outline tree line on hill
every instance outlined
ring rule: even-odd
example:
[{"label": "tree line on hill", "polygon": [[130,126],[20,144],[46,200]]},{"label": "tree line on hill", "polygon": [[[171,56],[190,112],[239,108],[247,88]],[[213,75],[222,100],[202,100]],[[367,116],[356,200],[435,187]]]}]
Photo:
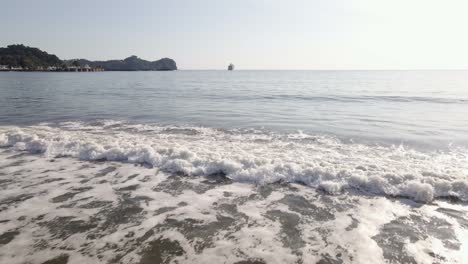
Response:
[{"label": "tree line on hill", "polygon": [[24,69],[35,69],[41,67],[57,66],[61,66],[63,63],[57,56],[49,54],[37,48],[28,47],[23,45],[10,45],[5,48],[0,48],[0,65],[12,67],[16,68],[20,67]]},{"label": "tree line on hill", "polygon": [[83,59],[67,60],[61,60],[56,55],[50,54],[37,48],[30,47],[20,44],[13,45],[10,45],[4,48],[0,48],[0,70],[28,70],[32,71],[39,70],[61,70],[80,69],[80,71],[86,69],[95,69],[111,71],[155,71],[178,70],[174,60],[168,58],[164,58],[156,61],[147,61],[134,56],[129,57],[123,60],[93,61]]}]

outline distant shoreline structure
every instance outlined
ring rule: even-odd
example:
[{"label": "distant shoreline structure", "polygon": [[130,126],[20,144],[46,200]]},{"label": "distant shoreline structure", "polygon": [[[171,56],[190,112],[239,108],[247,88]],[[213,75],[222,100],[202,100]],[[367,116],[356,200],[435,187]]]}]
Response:
[{"label": "distant shoreline structure", "polygon": [[84,59],[61,60],[56,55],[50,54],[37,48],[30,47],[20,44],[18,45],[10,45],[4,48],[0,47],[0,71],[44,72],[90,72],[113,71],[170,71],[177,70],[176,62],[172,59],[168,58],[164,58],[154,61],[149,61],[141,59],[136,56],[131,56],[123,60],[92,61]]},{"label": "distant shoreline structure", "polygon": [[89,65],[79,66],[51,66],[45,67],[39,66],[31,69],[27,67],[24,68],[20,66],[16,67],[10,67],[7,65],[0,65],[0,71],[5,72],[99,72],[106,71],[101,67],[90,67]]}]

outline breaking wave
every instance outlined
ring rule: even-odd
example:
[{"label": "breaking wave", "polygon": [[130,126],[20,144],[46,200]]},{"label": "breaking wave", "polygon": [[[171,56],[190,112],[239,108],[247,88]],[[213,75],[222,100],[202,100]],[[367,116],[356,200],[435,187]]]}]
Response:
[{"label": "breaking wave", "polygon": [[235,181],[263,184],[279,182],[297,182],[334,194],[351,189],[379,195],[406,197],[419,202],[429,202],[436,198],[448,197],[468,201],[468,158],[466,149],[454,148],[444,151],[438,150],[424,151],[402,146],[385,146],[354,143],[345,143],[334,137],[309,135],[301,132],[290,134],[279,134],[255,130],[221,130],[203,127],[175,126],[167,126],[152,124],[135,124],[111,121],[93,123],[67,122],[56,125],[44,124],[23,127],[13,126],[0,126],[0,147],[44,155],[49,158],[70,157],[82,160],[101,160],[148,164],[170,173],[181,173],[193,176],[211,175],[220,173]]}]

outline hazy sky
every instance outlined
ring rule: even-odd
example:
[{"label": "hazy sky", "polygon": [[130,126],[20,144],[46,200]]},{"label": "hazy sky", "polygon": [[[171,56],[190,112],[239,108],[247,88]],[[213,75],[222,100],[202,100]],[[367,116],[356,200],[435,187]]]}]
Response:
[{"label": "hazy sky", "polygon": [[252,0],[72,0],[0,0],[1,11],[0,34],[0,46],[16,43],[37,47],[57,55],[62,59],[81,58],[94,59],[118,59],[133,55],[152,60],[167,57],[174,58],[181,69],[224,69],[230,61],[239,69],[431,69],[468,69],[468,0]]}]

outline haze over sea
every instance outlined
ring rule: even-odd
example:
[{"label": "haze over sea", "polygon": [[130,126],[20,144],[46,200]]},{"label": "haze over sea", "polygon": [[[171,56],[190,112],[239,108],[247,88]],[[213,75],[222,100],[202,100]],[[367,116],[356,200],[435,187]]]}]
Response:
[{"label": "haze over sea", "polygon": [[271,71],[254,70],[224,71],[181,71],[168,72],[31,73],[27,72],[0,72],[0,263],[42,263],[52,258],[71,263],[144,263],[178,261],[184,263],[352,263],[468,263],[468,148],[468,71]]}]

